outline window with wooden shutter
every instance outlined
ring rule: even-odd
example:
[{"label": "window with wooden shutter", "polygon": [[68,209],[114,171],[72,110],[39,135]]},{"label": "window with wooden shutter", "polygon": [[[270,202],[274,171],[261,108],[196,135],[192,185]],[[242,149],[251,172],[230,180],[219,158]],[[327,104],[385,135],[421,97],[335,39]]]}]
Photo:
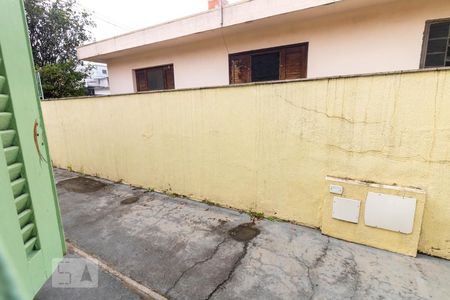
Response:
[{"label": "window with wooden shutter", "polygon": [[230,55],[229,61],[230,77],[230,83],[237,84],[242,83],[246,83],[251,82],[251,68],[250,64],[251,60],[249,55],[242,55],[236,54],[238,55]]},{"label": "window with wooden shutter", "polygon": [[136,70],[135,72],[136,80],[136,88],[138,92],[145,91],[173,89],[175,88],[174,78],[173,64]]},{"label": "window with wooden shutter", "polygon": [[287,79],[291,79],[306,78],[307,74],[307,56],[308,44],[294,46],[290,47],[286,47],[281,50],[281,54],[282,61],[280,65],[280,79],[284,80]]},{"label": "window with wooden shutter", "polygon": [[148,90],[146,74],[145,70],[138,70],[140,71],[136,71],[136,81],[137,91],[144,91]]},{"label": "window with wooden shutter", "polygon": [[233,54],[229,55],[229,68],[230,84],[235,84],[252,82],[278,80],[306,78],[307,72],[308,42],[302,44],[298,44],[272,48],[251,51]]},{"label": "window with wooden shutter", "polygon": [[168,65],[164,67],[165,86],[164,84],[165,89],[174,89],[175,87],[174,78],[174,74],[173,65]]},{"label": "window with wooden shutter", "polygon": [[445,20],[428,21],[426,24],[424,39],[422,56],[421,63],[421,68],[437,67],[441,67],[450,66],[450,19]]}]

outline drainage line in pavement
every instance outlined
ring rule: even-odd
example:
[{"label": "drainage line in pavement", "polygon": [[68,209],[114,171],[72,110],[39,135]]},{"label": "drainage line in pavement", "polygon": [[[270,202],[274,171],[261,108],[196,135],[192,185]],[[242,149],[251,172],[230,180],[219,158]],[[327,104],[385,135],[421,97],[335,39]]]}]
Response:
[{"label": "drainage line in pavement", "polygon": [[66,241],[69,251],[70,251],[86,259],[99,266],[103,270],[122,281],[129,289],[135,292],[145,299],[164,300],[168,300],[163,296],[143,285],[137,282],[129,277],[114,269],[99,259],[94,257],[91,255],[85,252],[76,246],[72,242]]}]

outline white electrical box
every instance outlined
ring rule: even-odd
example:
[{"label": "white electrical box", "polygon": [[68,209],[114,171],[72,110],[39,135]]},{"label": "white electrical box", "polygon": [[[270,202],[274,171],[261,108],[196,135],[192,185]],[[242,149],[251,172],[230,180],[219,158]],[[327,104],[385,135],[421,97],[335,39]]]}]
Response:
[{"label": "white electrical box", "polygon": [[330,193],[340,195],[344,194],[343,193],[343,186],[331,184],[329,187],[329,189]]},{"label": "white electrical box", "polygon": [[333,199],[333,205],[332,218],[353,223],[359,223],[360,205],[360,200],[356,200],[352,199],[339,197],[335,196]]},{"label": "white electrical box", "polygon": [[416,199],[405,197],[379,193],[369,192],[365,204],[365,224],[368,226],[380,228],[402,233],[409,234],[413,232],[413,228],[416,205]]}]

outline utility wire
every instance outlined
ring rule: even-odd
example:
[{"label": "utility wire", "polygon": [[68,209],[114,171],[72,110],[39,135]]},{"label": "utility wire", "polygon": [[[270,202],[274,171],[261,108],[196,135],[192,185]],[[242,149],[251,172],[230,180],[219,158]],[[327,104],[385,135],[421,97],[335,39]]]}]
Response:
[{"label": "utility wire", "polygon": [[79,3],[76,3],[76,7],[77,6],[82,9],[89,11],[93,16],[95,18],[99,20],[104,22],[121,29],[125,30],[129,30],[130,31],[134,29],[122,24],[119,24],[108,19],[107,17],[103,16],[94,10],[87,7]]}]

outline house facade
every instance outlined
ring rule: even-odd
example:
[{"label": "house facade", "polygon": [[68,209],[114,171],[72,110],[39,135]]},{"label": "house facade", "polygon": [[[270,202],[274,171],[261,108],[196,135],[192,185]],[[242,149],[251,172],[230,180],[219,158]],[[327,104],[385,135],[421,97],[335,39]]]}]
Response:
[{"label": "house facade", "polygon": [[96,95],[110,95],[109,86],[109,82],[107,66],[105,64],[95,63],[89,63],[90,69],[88,76],[85,80],[85,87],[87,88],[88,94],[93,96]]},{"label": "house facade", "polygon": [[210,10],[196,15],[136,31],[78,48],[79,59],[108,64],[110,89],[112,94],[129,93],[152,90],[204,87],[262,81],[324,77],[450,66],[450,1],[446,0],[253,0],[222,6],[209,3]]}]

